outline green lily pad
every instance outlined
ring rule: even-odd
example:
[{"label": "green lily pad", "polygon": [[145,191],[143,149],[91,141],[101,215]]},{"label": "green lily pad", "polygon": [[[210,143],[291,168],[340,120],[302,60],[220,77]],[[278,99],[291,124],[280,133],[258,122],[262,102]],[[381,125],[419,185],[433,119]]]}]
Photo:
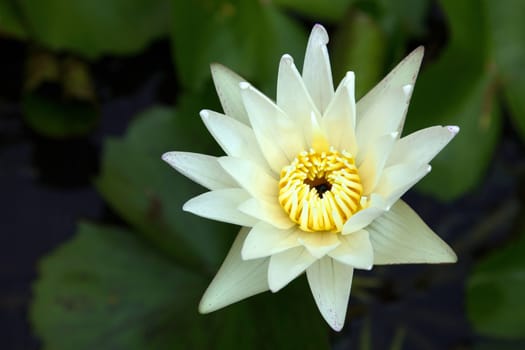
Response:
[{"label": "green lily pad", "polygon": [[498,250],[477,263],[467,282],[467,306],[468,316],[474,328],[478,333],[488,336],[506,338],[525,338],[525,305],[522,300],[525,293],[525,261],[523,257],[525,253],[525,238],[523,234],[519,239],[513,242],[505,248]]},{"label": "green lily pad", "polygon": [[[192,90],[200,90],[210,77],[209,66],[211,62],[217,62],[227,66],[247,78],[257,82],[257,86],[267,92],[275,91],[278,62],[282,54],[289,53],[301,63],[306,45],[306,34],[299,25],[279,11],[271,2],[249,1],[219,1],[213,2],[172,0],[173,12],[172,47],[175,66],[183,85]],[[187,34],[191,27],[191,35]]]},{"label": "green lily pad", "polygon": [[419,36],[425,33],[426,27],[426,21],[430,4],[430,0],[401,0],[397,1],[381,0],[376,0],[381,8],[380,17],[380,21],[384,29],[393,37],[400,35],[406,38],[408,36]]},{"label": "green lily pad", "polygon": [[306,283],[294,283],[284,291],[274,295],[267,293],[208,315],[200,315],[197,311],[197,304],[208,278],[176,265],[130,232],[115,228],[81,224],[76,236],[41,261],[39,271],[40,276],[34,285],[34,297],[30,314],[36,332],[43,342],[44,349],[63,350],[76,349],[125,350],[154,349],[283,349],[298,348],[315,350],[328,349],[328,333],[311,297]]},{"label": "green lily pad", "polygon": [[23,112],[23,117],[28,126],[41,135],[53,138],[65,138],[83,135],[92,130],[98,124],[99,116],[95,94],[88,68],[85,63],[71,58],[59,59],[51,53],[43,52],[34,52],[27,58],[26,69],[25,93],[22,100]]},{"label": "green lily pad", "polygon": [[127,136],[123,139],[111,139],[106,142],[103,156],[101,173],[95,182],[98,189],[111,206],[130,224],[162,250],[187,264],[208,268],[217,266],[227,249],[227,245],[237,230],[231,226],[200,218],[182,211],[183,203],[206,190],[179,174],[160,159],[164,152],[177,150],[207,153],[211,149],[215,149],[214,141],[208,134],[197,113],[175,112],[171,108],[155,107],[139,115],[128,131]]},{"label": "green lily pad", "polygon": [[338,83],[344,76],[347,71],[354,71],[356,76],[356,97],[361,97],[377,83],[382,78],[383,68],[385,63],[386,47],[386,38],[384,33],[375,20],[365,13],[358,10],[355,10],[350,13],[334,35],[332,55],[334,80]]},{"label": "green lily pad", "polygon": [[296,12],[316,20],[331,21],[340,21],[343,17],[351,5],[357,1],[353,0],[327,0],[323,1],[313,0],[275,0],[274,3],[279,6]]},{"label": "green lily pad", "polygon": [[56,50],[66,50],[80,54],[88,58],[96,58],[106,54],[129,54],[140,51],[153,40],[168,33],[171,20],[171,16],[169,8],[169,0],[115,0],[111,1],[97,0],[79,0],[75,1],[61,0],[40,1],[36,0],[21,0],[19,6],[26,20],[31,26],[31,33],[38,42],[44,46]]},{"label": "green lily pad", "polygon": [[417,186],[420,191],[430,194],[442,200],[449,200],[457,198],[466,192],[475,188],[483,177],[492,157],[500,131],[500,121],[497,105],[494,74],[485,64],[488,54],[488,45],[486,41],[486,28],[483,16],[483,9],[476,6],[477,1],[455,1],[443,0],[442,4],[447,14],[452,35],[450,44],[437,61],[427,65],[418,78],[406,123],[405,134],[415,130],[435,125],[458,125],[461,129],[459,135],[431,162],[433,169]]},{"label": "green lily pad", "polygon": [[13,1],[0,1],[0,34],[6,34],[13,37],[21,39],[25,39],[27,37],[27,33],[22,23],[19,12],[17,14],[17,9]]},{"label": "green lily pad", "polygon": [[518,0],[506,0],[502,1],[484,1],[484,6],[488,20],[489,26],[489,35],[492,45],[492,53],[499,76],[501,86],[508,105],[513,123],[515,124],[523,139],[525,139],[525,100],[523,96],[525,92],[525,71],[523,68],[523,62],[525,62],[525,46],[523,43],[523,38],[525,31],[525,22],[523,19],[523,13],[525,13],[525,2]]},{"label": "green lily pad", "polygon": [[22,103],[24,111],[24,120],[31,128],[40,134],[53,138],[63,138],[72,137],[85,134],[90,131],[97,125],[99,116],[98,109],[93,105],[86,102],[71,100],[58,100],[36,93],[30,93],[24,97]]},{"label": "green lily pad", "polygon": [[196,313],[197,296],[205,287],[202,277],[174,265],[159,256],[142,242],[133,237],[131,233],[120,229],[81,224],[77,235],[43,260],[39,265],[40,277],[34,285],[34,298],[31,309],[31,319],[37,334],[43,341],[44,349],[63,350],[72,349],[174,349],[175,342],[166,343],[178,327],[169,323],[175,315],[183,326],[187,314]]}]

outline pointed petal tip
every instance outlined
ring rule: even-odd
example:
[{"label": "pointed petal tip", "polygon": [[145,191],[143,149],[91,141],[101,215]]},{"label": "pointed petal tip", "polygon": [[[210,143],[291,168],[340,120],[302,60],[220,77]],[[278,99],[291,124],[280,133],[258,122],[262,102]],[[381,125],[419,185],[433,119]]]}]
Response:
[{"label": "pointed petal tip", "polygon": [[328,33],[327,32],[323,25],[316,23],[313,28],[311,33],[311,37],[315,34],[316,34],[316,38],[320,39],[320,43],[323,44],[323,45],[328,43],[329,39]]},{"label": "pointed petal tip", "polygon": [[278,283],[278,282],[275,278],[271,278],[270,275],[270,271],[268,271],[268,282],[269,290],[273,293],[275,293],[279,291],[287,285],[285,284],[284,286],[282,283]]},{"label": "pointed petal tip", "polygon": [[174,157],[176,153],[177,152],[166,152],[161,155],[161,159],[166,162],[170,164],[171,164],[171,161]]},{"label": "pointed petal tip", "polygon": [[348,90],[353,94],[354,89],[355,85],[355,73],[352,71],[347,71],[341,82],[341,85]]},{"label": "pointed petal tip", "polygon": [[198,306],[198,312],[201,314],[207,314],[212,312],[213,310],[214,312],[213,307],[211,304],[204,302],[204,297],[203,297]]},{"label": "pointed petal tip", "polygon": [[458,134],[460,130],[460,127],[455,125],[450,125],[445,127],[448,129],[449,133],[450,132],[454,135]]},{"label": "pointed petal tip", "polygon": [[[371,271],[372,270],[374,265],[373,266],[373,262],[371,263],[369,263],[371,264],[362,268],[363,269],[369,271]],[[373,258],[372,259],[373,261]]]},{"label": "pointed petal tip", "polygon": [[307,278],[313,296],[317,306],[322,316],[333,330],[338,332],[344,327],[350,293],[352,279],[354,269],[348,265],[339,263],[329,258],[324,258],[313,265],[307,271]]},{"label": "pointed petal tip", "polygon": [[199,303],[198,308],[198,312],[203,315],[211,313],[225,307],[231,304],[228,304],[224,305],[219,302],[213,301],[211,296],[208,292],[208,290],[206,290]]},{"label": "pointed petal tip", "polygon": [[213,63],[215,62],[211,63],[210,62],[209,68],[210,66],[210,70],[212,77],[212,79],[215,79],[218,72],[223,66],[217,63]]},{"label": "pointed petal tip", "polygon": [[413,62],[414,66],[417,66],[416,73],[419,71],[424,55],[424,51],[425,51],[423,46],[420,46],[415,49],[407,56],[405,58],[403,61],[408,61]]},{"label": "pointed petal tip", "polygon": [[200,111],[199,114],[202,117],[200,118],[207,119],[209,116],[209,110],[204,109]]},{"label": "pointed petal tip", "polygon": [[439,257],[437,257],[432,261],[426,262],[424,263],[441,264],[452,264],[457,263],[458,259],[457,255],[454,251],[449,245],[445,243],[441,248],[440,252],[439,253]]},{"label": "pointed petal tip", "polygon": [[210,71],[213,73],[219,69],[222,69],[220,68],[225,67],[221,64],[216,62],[212,62],[211,64],[210,62]]},{"label": "pointed petal tip", "polygon": [[182,209],[183,211],[191,213],[192,203],[191,203],[193,198],[191,198],[191,199],[187,201],[183,204]]},{"label": "pointed petal tip", "polygon": [[445,257],[438,263],[447,263],[452,264],[457,262],[458,260],[457,254],[454,251],[449,245],[446,245],[444,250],[446,251],[444,253]]},{"label": "pointed petal tip", "polygon": [[425,50],[424,46],[422,45],[420,45],[409,54],[411,55],[415,55],[423,57]]},{"label": "pointed petal tip", "polygon": [[336,322],[334,319],[333,323],[329,323],[330,327],[335,331],[338,332],[340,332],[344,326],[344,323],[342,323]]},{"label": "pointed petal tip", "polygon": [[293,65],[294,64],[294,60],[292,56],[288,54],[284,54],[281,58],[281,62],[289,65]]},{"label": "pointed petal tip", "polygon": [[169,151],[171,152],[166,152],[161,155],[161,159],[167,163],[172,167],[178,171],[179,171],[180,161],[180,157],[177,156],[181,153],[180,152],[174,151]]},{"label": "pointed petal tip", "polygon": [[347,80],[354,79],[355,79],[355,73],[352,71],[347,71],[345,75],[344,79],[349,79]]},{"label": "pointed petal tip", "polygon": [[224,65],[221,63],[213,61],[213,62],[210,63],[210,68],[217,69],[223,68],[230,69],[228,68]]}]

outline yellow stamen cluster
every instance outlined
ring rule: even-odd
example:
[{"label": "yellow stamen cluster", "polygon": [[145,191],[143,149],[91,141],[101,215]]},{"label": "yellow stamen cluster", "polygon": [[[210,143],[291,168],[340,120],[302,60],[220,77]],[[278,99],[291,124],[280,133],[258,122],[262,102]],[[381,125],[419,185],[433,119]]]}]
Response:
[{"label": "yellow stamen cluster", "polygon": [[351,154],[344,151],[340,153],[331,148],[325,152],[317,152],[313,149],[301,152],[290,164],[282,169],[279,184],[279,203],[289,216],[291,220],[298,224],[302,230],[311,232],[322,231],[340,232],[345,222],[360,209],[360,204],[362,192],[362,186],[354,160]]}]

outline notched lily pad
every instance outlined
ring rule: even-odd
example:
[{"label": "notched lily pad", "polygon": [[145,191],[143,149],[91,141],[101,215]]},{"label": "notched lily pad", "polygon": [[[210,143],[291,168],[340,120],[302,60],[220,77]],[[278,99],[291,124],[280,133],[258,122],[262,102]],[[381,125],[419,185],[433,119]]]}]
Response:
[{"label": "notched lily pad", "polygon": [[173,344],[160,341],[168,339],[176,328],[166,327],[171,315],[175,315],[181,325],[186,313],[195,312],[198,296],[204,285],[203,279],[197,275],[174,265],[161,257],[127,231],[115,228],[81,224],[76,236],[41,261],[39,268],[40,277],[34,285],[34,298],[31,308],[31,320],[46,349],[170,349]]}]

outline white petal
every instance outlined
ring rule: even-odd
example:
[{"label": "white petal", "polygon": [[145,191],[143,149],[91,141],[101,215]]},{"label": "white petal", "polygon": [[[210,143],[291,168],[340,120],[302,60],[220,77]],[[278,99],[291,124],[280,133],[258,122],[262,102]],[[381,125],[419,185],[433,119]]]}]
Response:
[{"label": "white petal", "polygon": [[367,113],[372,106],[377,103],[378,100],[381,100],[383,95],[388,93],[392,89],[402,88],[407,85],[414,85],[424,53],[424,48],[421,46],[416,49],[412,52],[404,59],[380,82],[362,98],[357,102],[357,112],[359,117]]},{"label": "white petal", "polygon": [[411,208],[400,199],[391,209],[391,210],[375,220],[367,229],[370,233],[370,237],[374,251],[374,264],[424,263],[447,263],[456,262],[457,258],[452,249],[433,232]]},{"label": "white petal", "polygon": [[305,149],[304,136],[301,129],[297,127],[293,120],[288,117],[279,107],[264,95],[248,84],[241,84],[241,93],[244,103],[249,115],[250,121],[260,147],[268,163],[275,173],[279,174],[282,168],[290,163],[297,155],[301,151]]},{"label": "white petal", "polygon": [[426,175],[430,172],[431,166],[426,164],[422,165],[409,163],[404,163],[395,165],[385,168],[378,184],[374,189],[374,193],[379,195],[385,198],[385,202],[388,208],[392,205],[407,191]]},{"label": "white petal", "polygon": [[287,230],[278,229],[264,222],[260,222],[252,228],[245,241],[242,250],[242,256],[244,260],[260,258],[276,254],[295,247],[299,246],[298,235],[297,229],[295,227]]},{"label": "white petal", "polygon": [[244,79],[223,65],[215,63],[211,65],[211,70],[212,76],[216,89],[219,98],[225,114],[238,120],[246,125],[250,124],[248,116],[241,98],[240,92],[239,83],[246,81]]},{"label": "white petal", "polygon": [[290,219],[283,209],[277,202],[273,203],[259,200],[255,198],[251,198],[239,206],[238,209],[244,213],[272,225],[277,228],[282,229],[287,229],[296,225]]},{"label": "white petal", "polygon": [[299,237],[299,241],[309,252],[312,255],[318,259],[324,256],[331,251],[341,244],[338,238],[338,234],[333,232],[308,232],[300,231]]},{"label": "white petal", "polygon": [[296,68],[290,55],[283,55],[280,62],[279,68],[277,88],[277,104],[291,119],[295,121],[296,125],[302,131],[306,144],[311,144],[311,124],[310,117],[313,113],[317,119],[320,119],[320,113],[312,100],[307,90],[299,73]]},{"label": "white petal", "polygon": [[222,168],[218,162],[218,158],[212,156],[195,153],[183,152],[167,152],[162,155],[162,159],[175,169],[185,176],[197,183],[211,190],[225,188],[237,187],[236,181]]},{"label": "white petal", "polygon": [[382,172],[394,144],[397,139],[397,132],[385,135],[384,135],[376,140],[373,146],[369,148],[366,154],[361,158],[358,170],[362,185],[363,185],[363,195],[369,195],[374,189],[379,181]]},{"label": "white petal", "polygon": [[334,90],[330,63],[326,45],[329,40],[328,34],[323,26],[316,24],[313,28],[308,41],[303,67],[302,77],[307,88],[313,100],[322,114],[330,102],[334,94]]},{"label": "white petal", "polygon": [[455,126],[435,126],[420,130],[402,138],[395,144],[388,160],[387,165],[392,165],[400,163],[428,164],[452,139],[459,131],[459,127]]},{"label": "white petal", "polygon": [[218,159],[218,161],[225,171],[231,175],[236,180],[239,185],[247,191],[254,197],[262,200],[271,201],[277,201],[278,193],[278,181],[268,174],[265,169],[258,165],[257,163],[239,158],[231,157],[222,157]]},{"label": "white petal", "polygon": [[335,148],[341,150],[345,150],[351,153],[354,157],[357,153],[357,148],[355,134],[356,111],[354,86],[355,82],[355,77],[353,72],[348,72],[345,77],[341,82],[336,91],[334,97],[328,106],[321,122],[323,128],[331,145]]},{"label": "white petal", "polygon": [[343,328],[349,299],[353,274],[353,267],[338,262],[329,257],[325,257],[308,268],[307,273],[308,282],[317,305],[323,317],[327,322],[335,331],[339,331]]},{"label": "white petal", "polygon": [[341,244],[327,255],[344,264],[352,266],[355,268],[371,270],[374,262],[374,254],[371,242],[370,241],[369,233],[365,230],[361,230],[348,235],[342,235],[339,237]]},{"label": "white petal", "polygon": [[372,193],[370,201],[370,206],[366,208],[361,210],[349,218],[344,225],[342,231],[343,235],[350,234],[360,230],[364,228],[370,224],[376,218],[384,213],[387,209],[387,205],[381,196]]},{"label": "white petal", "polygon": [[262,166],[267,168],[268,166],[256,140],[255,135],[252,129],[246,125],[230,117],[213,111],[205,110],[200,112],[203,121],[210,132],[221,147],[228,155],[246,159],[250,159]]},{"label": "white petal", "polygon": [[358,109],[358,118],[356,132],[357,143],[359,147],[357,158],[362,161],[364,155],[366,155],[374,145],[375,141],[384,135],[391,134],[399,131],[408,107],[409,98],[406,97],[401,87],[389,90],[382,95],[380,100],[377,100],[375,104],[370,107],[367,112],[363,114]]},{"label": "white petal", "polygon": [[284,287],[308,268],[316,259],[316,258],[309,253],[306,248],[302,247],[293,248],[277,254],[273,255],[270,259],[268,271],[268,281],[271,292],[276,292]]},{"label": "white petal", "polygon": [[184,204],[183,210],[199,216],[215,220],[242,226],[254,226],[259,220],[241,212],[237,208],[241,203],[247,200],[250,196],[245,190],[238,188],[230,188],[228,189],[221,189],[207,192],[191,199]]},{"label": "white petal", "polygon": [[259,259],[244,261],[241,257],[241,249],[244,241],[248,233],[248,229],[242,228],[234,242],[226,258],[217,274],[207,289],[202,298],[199,305],[199,312],[204,313],[208,313],[229,305],[246,298],[265,291],[269,289],[267,275],[269,259]]}]

